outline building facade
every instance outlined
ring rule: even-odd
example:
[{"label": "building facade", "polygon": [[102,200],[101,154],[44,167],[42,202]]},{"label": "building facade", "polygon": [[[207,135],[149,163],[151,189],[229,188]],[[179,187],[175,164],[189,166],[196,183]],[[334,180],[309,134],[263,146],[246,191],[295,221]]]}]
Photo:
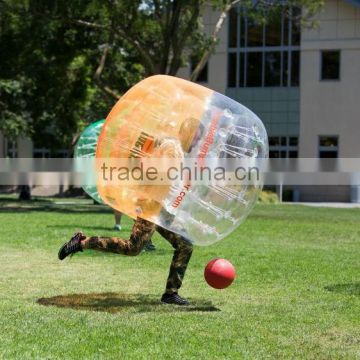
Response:
[{"label": "building facade", "polygon": [[[270,158],[360,158],[360,115],[357,104],[360,92],[360,0],[326,0],[323,8],[316,16],[314,20],[318,21],[318,26],[310,28],[300,27],[297,21],[290,20],[299,15],[300,9],[286,9],[280,14],[272,18],[265,24],[260,24],[248,19],[240,8],[233,9],[229,15],[227,21],[220,34],[216,53],[210,58],[207,68],[207,75],[202,77],[207,80],[205,85],[238,101],[251,109],[263,120],[269,134]],[[310,186],[288,189],[296,195],[296,200],[307,201],[360,201],[356,191],[349,186]],[[205,17],[208,30],[213,28],[218,18],[218,13],[208,10]],[[182,76],[188,76],[187,70],[183,69]]]},{"label": "building facade", "polygon": [[[360,0],[325,0],[324,8],[314,17],[320,22],[317,28],[302,28],[293,18],[300,14],[300,9],[284,9],[282,13],[272,17],[266,24],[259,24],[249,19],[241,8],[233,8],[220,32],[217,47],[200,79],[205,85],[242,103],[256,113],[263,121],[269,134],[270,156],[276,158],[313,158],[322,157],[360,158],[360,117],[358,107],[358,100],[360,92]],[[290,190],[296,195],[296,200],[307,201],[360,201],[360,192],[345,186],[310,186]],[[47,149],[35,149],[29,140],[20,139],[15,144],[6,141],[0,134],[0,157],[48,157]],[[208,8],[205,14],[204,21],[206,30],[212,32],[220,14]],[[189,78],[190,68],[181,69],[179,76]]]}]

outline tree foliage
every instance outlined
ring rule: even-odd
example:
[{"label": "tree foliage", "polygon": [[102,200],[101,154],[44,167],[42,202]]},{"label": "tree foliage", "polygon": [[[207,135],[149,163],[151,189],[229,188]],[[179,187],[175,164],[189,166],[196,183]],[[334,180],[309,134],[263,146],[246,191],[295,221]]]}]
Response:
[{"label": "tree foliage", "polygon": [[[55,148],[62,148],[70,145],[73,137],[86,118],[94,120],[105,116],[114,101],[103,96],[98,87],[93,83],[93,75],[97,66],[97,58],[102,35],[74,27],[60,19],[51,19],[36,15],[38,4],[32,1],[0,1],[0,129],[8,139],[14,139],[20,135],[30,136],[38,147]],[[124,91],[140,78],[133,69],[133,64],[121,61],[121,56],[112,61],[118,76],[113,76],[113,80],[118,82],[118,88]]]},{"label": "tree foliage", "polygon": [[[114,101],[131,86],[144,77],[159,73],[173,75],[193,57],[201,59],[190,79],[195,80],[215,49],[219,33],[231,8],[238,5],[246,8],[249,15],[265,21],[269,13],[284,5],[284,1],[253,0],[55,0],[0,0],[0,130],[13,139],[20,134],[29,135],[44,146],[58,146],[71,143],[72,135],[77,132],[84,122],[89,122],[105,116]],[[288,0],[287,5],[305,7],[300,20],[310,19],[323,3],[319,0]],[[202,18],[204,10],[209,6],[218,11],[213,31],[205,34]]]},{"label": "tree foliage", "polygon": [[[50,3],[46,0],[37,0],[37,14],[52,19],[59,19],[75,27],[98,34],[102,40],[98,66],[94,78],[98,86],[106,93],[117,99],[121,93],[112,78],[115,69],[111,63],[122,54],[126,63],[137,58],[143,70],[142,75],[147,76],[158,74],[176,75],[179,69],[187,64],[189,58],[201,59],[190,79],[195,81],[213,52],[217,43],[219,33],[230,10],[237,5],[245,9],[249,17],[253,17],[260,21],[265,21],[283,7],[299,7],[305,9],[298,20],[308,24],[309,19],[316,13],[323,4],[323,0],[290,0],[284,1],[262,0],[111,0],[102,1],[98,0],[68,2],[63,0],[55,0]],[[209,7],[218,11],[218,18],[211,33],[205,33],[203,19],[204,10]]]}]

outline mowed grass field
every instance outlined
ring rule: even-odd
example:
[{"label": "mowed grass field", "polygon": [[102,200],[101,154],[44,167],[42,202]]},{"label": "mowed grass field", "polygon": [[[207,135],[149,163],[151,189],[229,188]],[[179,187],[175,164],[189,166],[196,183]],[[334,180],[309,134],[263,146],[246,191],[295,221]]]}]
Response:
[{"label": "mowed grass field", "polygon": [[[170,245],[158,235],[153,238],[157,251],[145,252],[136,257],[90,252],[76,254],[71,260],[57,261],[57,250],[77,229],[92,235],[116,235],[121,233],[112,231],[113,221],[112,213],[104,207],[91,205],[90,201],[79,202],[74,206],[45,201],[20,204],[10,199],[2,199],[0,205],[0,359],[271,359],[360,359],[360,209],[330,209],[288,205],[257,205],[247,221],[224,241],[209,247],[196,247],[183,286],[181,294],[193,303],[189,308],[158,304],[164,288],[172,253]],[[210,288],[203,279],[204,265],[215,257],[224,257],[233,263],[237,271],[237,279],[231,287],[221,291]],[[125,217],[123,236],[127,237],[131,231],[132,221]]]}]

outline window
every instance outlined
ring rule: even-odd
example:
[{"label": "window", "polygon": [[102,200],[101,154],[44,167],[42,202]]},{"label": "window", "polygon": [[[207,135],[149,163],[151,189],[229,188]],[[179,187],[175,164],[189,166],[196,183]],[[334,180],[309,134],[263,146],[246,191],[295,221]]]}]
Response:
[{"label": "window", "polygon": [[298,158],[298,137],[277,136],[269,137],[269,158]]},{"label": "window", "polygon": [[298,146],[298,137],[289,137],[289,145],[292,146]]},{"label": "window", "polygon": [[281,72],[281,52],[266,52],[265,55],[265,86],[280,86]]},{"label": "window", "polygon": [[283,17],[281,16],[277,16],[279,15],[274,13],[269,16],[268,21],[265,28],[266,29],[265,34],[265,46],[281,46],[282,44],[282,27]]},{"label": "window", "polygon": [[300,59],[300,52],[298,51],[292,51],[291,54],[292,67],[291,78],[291,86],[299,86],[299,77]]},{"label": "window", "polygon": [[[282,67],[282,81],[281,85],[284,87],[286,87],[288,85],[289,81],[289,74],[288,59],[291,54],[292,53],[287,52],[283,52],[282,55],[282,62],[283,60]],[[296,71],[299,69],[295,69],[292,71]]]},{"label": "window", "polygon": [[260,52],[250,52],[252,53],[248,53],[247,62],[247,86],[250,87],[258,87],[262,85],[262,75],[261,71],[258,70],[262,68],[262,55],[264,55]]},{"label": "window", "polygon": [[33,151],[33,158],[50,158],[50,151],[44,148],[35,148]]},{"label": "window", "polygon": [[228,82],[228,87],[278,87],[299,86],[300,52],[300,26],[298,21],[300,10],[284,6],[282,9],[273,10],[269,9],[268,22],[264,24],[246,16],[245,10],[240,7],[233,8],[230,14],[229,23],[229,27]]},{"label": "window", "polygon": [[65,158],[69,157],[70,153],[69,150],[65,149],[55,150],[51,150],[44,148],[35,148],[33,151],[33,158]]},{"label": "window", "polygon": [[69,150],[68,150],[62,149],[64,150],[57,150],[59,151],[55,152],[54,157],[59,158],[68,158],[69,156]]},{"label": "window", "polygon": [[[247,23],[246,18],[244,12],[239,10],[239,15],[238,15],[240,23],[240,27],[239,25],[240,31],[240,35],[239,33],[240,39],[240,47],[245,47],[246,45],[246,27]],[[236,27],[236,31],[238,31],[237,29]],[[235,31],[235,28],[234,29]]]},{"label": "window", "polygon": [[[237,11],[238,13],[238,8],[234,7],[236,8],[233,7],[230,12],[229,17],[229,27],[233,29],[237,29],[238,20],[238,16]],[[238,32],[236,31],[231,31],[233,32],[229,33],[229,47],[237,47],[237,38]]]},{"label": "window", "polygon": [[[239,53],[239,72],[238,70],[239,76],[239,85],[240,87],[244,87],[245,85],[245,54],[243,53]],[[236,87],[236,84],[235,85]]]},{"label": "window", "polygon": [[6,144],[6,156],[9,158],[16,158],[18,157],[18,153],[17,144],[15,141],[7,141]]},{"label": "window", "polygon": [[330,50],[332,51],[322,51],[321,54],[321,80],[339,80],[340,78],[340,51],[334,51]]},{"label": "window", "polygon": [[[300,21],[301,15],[301,9],[294,6],[291,10],[291,19],[292,17],[291,24],[291,41],[293,45],[300,45],[301,29]],[[289,21],[288,18],[287,21]]]},{"label": "window", "polygon": [[263,34],[264,26],[261,24],[257,23],[253,20],[247,19],[247,46],[250,47],[259,47],[263,46]]},{"label": "window", "polygon": [[236,72],[237,54],[235,53],[229,53],[228,58],[228,87],[236,87]]},{"label": "window", "polygon": [[[196,81],[199,82],[203,82],[207,83],[208,81],[208,63],[206,63],[199,75]],[[196,66],[197,66],[198,62],[200,59],[197,57],[192,57],[191,60],[191,64],[190,69],[191,73],[194,71]]]},{"label": "window", "polygon": [[278,137],[269,137],[269,144],[270,148],[272,146],[279,146],[280,144],[280,138]]},{"label": "window", "polygon": [[319,158],[337,158],[338,156],[338,136],[319,136]]}]

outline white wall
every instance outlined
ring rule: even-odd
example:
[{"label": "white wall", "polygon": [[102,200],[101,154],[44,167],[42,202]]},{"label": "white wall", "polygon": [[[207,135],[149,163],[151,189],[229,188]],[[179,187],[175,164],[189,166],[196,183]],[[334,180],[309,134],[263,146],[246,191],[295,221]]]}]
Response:
[{"label": "white wall", "polygon": [[27,138],[19,138],[17,142],[18,150],[18,157],[21,158],[29,158],[33,157],[33,144],[31,140]]},{"label": "white wall", "polygon": [[[320,21],[320,28],[311,30],[304,30],[302,35],[301,52],[300,116],[300,157],[318,157],[318,135],[339,135],[339,157],[355,157],[360,156],[360,144],[359,140],[360,128],[359,96],[360,92],[360,10],[342,0],[329,0],[325,2],[325,7],[318,17]],[[320,81],[320,50],[328,50],[335,49],[341,51],[340,68],[340,80],[328,81]]]},{"label": "white wall", "polygon": [[[17,156],[20,158],[25,158],[32,157],[33,155],[33,145],[31,140],[27,138],[19,138],[16,143],[17,147]],[[0,133],[0,158],[7,156],[7,148],[6,150],[7,143],[4,136]]]}]

